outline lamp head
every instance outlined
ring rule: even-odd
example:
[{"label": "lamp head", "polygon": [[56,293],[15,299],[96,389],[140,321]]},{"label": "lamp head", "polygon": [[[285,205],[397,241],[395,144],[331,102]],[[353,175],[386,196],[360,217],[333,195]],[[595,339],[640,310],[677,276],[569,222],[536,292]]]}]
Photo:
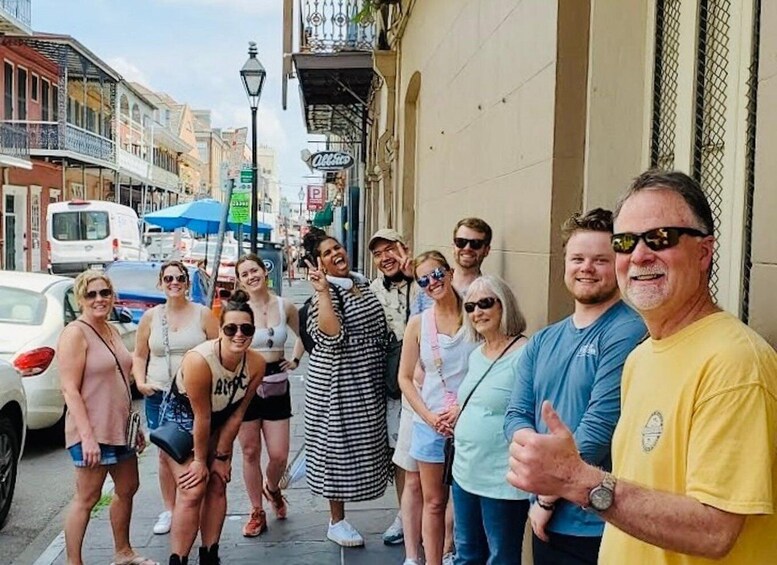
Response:
[{"label": "lamp head", "polygon": [[241,78],[252,109],[257,109],[266,77],[266,72],[262,64],[257,58],[258,50],[255,42],[249,42],[248,59],[240,71]]}]

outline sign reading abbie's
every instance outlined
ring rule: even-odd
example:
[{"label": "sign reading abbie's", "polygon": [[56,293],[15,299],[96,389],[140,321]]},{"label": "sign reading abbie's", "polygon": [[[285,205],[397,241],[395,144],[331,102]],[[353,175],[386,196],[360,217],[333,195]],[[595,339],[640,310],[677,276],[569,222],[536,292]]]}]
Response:
[{"label": "sign reading abbie's", "polygon": [[338,151],[323,151],[312,154],[310,163],[311,167],[319,171],[330,172],[338,171],[350,168],[354,165],[354,160],[352,156],[347,153]]}]

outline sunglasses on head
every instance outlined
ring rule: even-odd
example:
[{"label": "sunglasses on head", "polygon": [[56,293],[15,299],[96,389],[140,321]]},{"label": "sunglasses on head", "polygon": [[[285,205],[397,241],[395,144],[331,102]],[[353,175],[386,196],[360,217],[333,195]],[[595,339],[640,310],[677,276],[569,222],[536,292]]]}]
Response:
[{"label": "sunglasses on head", "polygon": [[431,283],[433,278],[436,281],[440,281],[444,279],[446,273],[446,269],[442,267],[438,267],[426,275],[419,277],[416,281],[419,286],[423,289],[428,287]]},{"label": "sunglasses on head", "polygon": [[240,329],[242,336],[251,337],[255,334],[255,325],[248,323],[238,324],[230,323],[222,326],[222,330],[224,334],[228,337],[234,337]]},{"label": "sunglasses on head", "polygon": [[164,283],[169,284],[176,280],[179,283],[184,283],[188,281],[187,275],[181,274],[176,276],[170,275],[166,275],[162,278]]},{"label": "sunglasses on head", "polygon": [[89,300],[93,300],[97,298],[98,295],[103,298],[110,298],[113,294],[113,290],[105,288],[98,291],[94,290],[88,291],[84,294],[85,298]]},{"label": "sunglasses on head", "polygon": [[467,313],[471,313],[474,312],[476,307],[482,310],[486,310],[492,308],[499,300],[495,297],[485,297],[475,302],[464,302],[464,308]]},{"label": "sunglasses on head", "polygon": [[696,229],[684,227],[660,227],[641,233],[625,232],[611,235],[611,244],[613,249],[616,253],[629,254],[633,252],[640,240],[644,241],[647,247],[653,251],[659,251],[671,248],[679,244],[681,235],[688,235],[696,237],[706,237],[708,234]]},{"label": "sunglasses on head", "polygon": [[459,249],[464,249],[468,244],[472,250],[479,250],[485,246],[485,239],[472,239],[457,237],[453,239],[455,246]]}]

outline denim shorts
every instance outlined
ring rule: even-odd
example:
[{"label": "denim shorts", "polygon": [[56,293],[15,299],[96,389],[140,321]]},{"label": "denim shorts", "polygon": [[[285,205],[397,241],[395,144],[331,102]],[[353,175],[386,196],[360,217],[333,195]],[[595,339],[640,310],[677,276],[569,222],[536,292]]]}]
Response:
[{"label": "denim shorts", "polygon": [[[135,450],[131,449],[124,445],[109,445],[100,443],[99,445],[101,456],[99,464],[103,466],[113,465],[136,456]],[[84,460],[82,448],[82,444],[80,442],[68,448],[68,451],[76,467],[86,467]]]},{"label": "denim shorts", "polygon": [[160,418],[162,402],[165,394],[164,391],[158,391],[153,394],[145,398],[144,403],[146,419],[149,431],[156,429],[160,423]]},{"label": "denim shorts", "polygon": [[412,432],[411,445],[409,453],[411,457],[417,461],[427,463],[444,463],[444,451],[445,437],[433,430],[430,426],[425,423],[414,422]]}]

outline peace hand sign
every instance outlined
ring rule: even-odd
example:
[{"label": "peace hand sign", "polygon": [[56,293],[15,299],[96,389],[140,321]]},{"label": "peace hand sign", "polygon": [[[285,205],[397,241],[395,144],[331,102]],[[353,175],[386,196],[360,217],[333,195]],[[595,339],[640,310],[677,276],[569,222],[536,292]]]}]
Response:
[{"label": "peace hand sign", "polygon": [[414,277],[414,272],[412,259],[408,256],[406,248],[403,245],[399,244],[395,246],[396,252],[396,258],[399,263],[401,272],[409,277]]},{"label": "peace hand sign", "polygon": [[317,260],[317,266],[315,266],[307,259],[304,260],[308,267],[309,281],[310,279],[311,284],[316,292],[321,292],[328,291],[328,281],[327,281],[320,256]]}]

